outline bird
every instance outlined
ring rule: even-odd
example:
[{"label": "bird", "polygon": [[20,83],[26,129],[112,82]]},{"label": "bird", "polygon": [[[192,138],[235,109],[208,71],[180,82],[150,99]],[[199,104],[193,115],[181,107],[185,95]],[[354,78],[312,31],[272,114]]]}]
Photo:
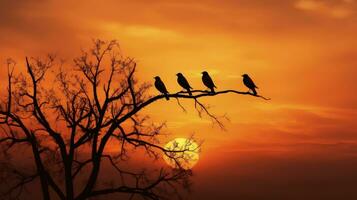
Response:
[{"label": "bird", "polygon": [[157,90],[165,95],[166,100],[169,100],[168,92],[165,85],[159,76],[156,76],[154,77],[155,81],[155,86]]},{"label": "bird", "polygon": [[192,92],[189,90],[193,88],[189,85],[189,84],[187,80],[183,75],[182,73],[178,73],[176,74],[178,78],[177,79],[178,84],[183,88],[187,90],[190,96],[192,96]]},{"label": "bird", "polygon": [[248,75],[249,74],[243,74],[242,77],[243,77],[243,81],[244,85],[250,89],[253,93],[254,95],[258,95],[257,94],[256,88],[257,90],[258,88],[253,81]]},{"label": "bird", "polygon": [[206,87],[207,87],[212,91],[210,92],[215,93],[214,88],[216,88],[216,87],[212,79],[208,73],[209,72],[203,71],[202,74],[202,81]]}]

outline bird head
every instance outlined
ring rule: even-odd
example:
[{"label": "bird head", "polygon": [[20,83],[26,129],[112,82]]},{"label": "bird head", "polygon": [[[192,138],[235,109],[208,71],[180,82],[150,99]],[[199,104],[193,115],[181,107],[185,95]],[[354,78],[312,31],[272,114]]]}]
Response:
[{"label": "bird head", "polygon": [[208,74],[208,72],[207,71],[203,71],[202,74]]},{"label": "bird head", "polygon": [[242,77],[248,77],[248,75],[247,74],[243,74]]},{"label": "bird head", "polygon": [[182,73],[178,73],[175,75],[179,76],[182,76]]},{"label": "bird head", "polygon": [[159,76],[155,76],[154,78],[155,80],[159,80],[161,78]]}]

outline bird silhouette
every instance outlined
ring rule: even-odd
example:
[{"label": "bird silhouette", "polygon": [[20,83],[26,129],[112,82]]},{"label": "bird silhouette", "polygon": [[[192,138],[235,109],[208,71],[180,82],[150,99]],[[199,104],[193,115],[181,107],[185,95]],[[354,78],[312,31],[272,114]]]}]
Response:
[{"label": "bird silhouette", "polygon": [[212,79],[208,73],[209,72],[203,71],[202,74],[202,81],[206,87],[207,87],[212,91],[210,92],[215,93],[214,88],[216,88],[216,87]]},{"label": "bird silhouette", "polygon": [[244,85],[250,89],[252,91],[254,95],[258,95],[257,94],[256,88],[257,90],[258,88],[250,77],[246,74],[244,74],[243,76],[242,74],[243,80]]},{"label": "bird silhouette", "polygon": [[189,85],[189,84],[187,80],[183,75],[182,73],[178,73],[176,74],[178,78],[177,79],[178,84],[183,88],[187,90],[190,96],[192,96],[192,92],[189,90],[193,88]]},{"label": "bird silhouette", "polygon": [[157,90],[165,95],[166,100],[169,100],[168,92],[165,86],[165,85],[159,76],[154,77],[155,79],[155,86]]}]

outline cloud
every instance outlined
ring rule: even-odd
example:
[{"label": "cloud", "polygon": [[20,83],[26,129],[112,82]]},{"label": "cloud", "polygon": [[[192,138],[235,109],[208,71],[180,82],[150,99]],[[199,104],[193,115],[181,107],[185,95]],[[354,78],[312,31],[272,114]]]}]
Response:
[{"label": "cloud", "polygon": [[355,13],[355,8],[354,1],[352,0],[341,0],[337,2],[339,3],[333,3],[332,1],[312,0],[299,0],[294,3],[295,8],[308,12],[314,12],[322,15],[327,16],[334,18],[341,19],[347,18],[351,16]]},{"label": "cloud", "polygon": [[98,24],[102,24],[103,30],[101,30],[105,32],[109,32],[112,34],[116,34],[123,33],[128,36],[135,38],[152,39],[173,40],[181,40],[182,36],[178,33],[174,31],[166,29],[158,28],[153,26],[141,25],[124,25],[119,23],[111,22],[113,23],[105,22],[98,22]]}]

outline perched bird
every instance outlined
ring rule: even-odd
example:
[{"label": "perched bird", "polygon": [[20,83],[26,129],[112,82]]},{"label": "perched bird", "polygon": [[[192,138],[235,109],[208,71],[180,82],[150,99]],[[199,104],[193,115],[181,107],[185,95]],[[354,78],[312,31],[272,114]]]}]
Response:
[{"label": "perched bird", "polygon": [[207,87],[212,91],[210,92],[215,93],[214,88],[216,88],[216,87],[213,81],[208,73],[209,72],[203,71],[202,74],[202,81],[206,87]]},{"label": "perched bird", "polygon": [[166,100],[169,100],[168,92],[166,88],[164,83],[163,82],[160,78],[161,77],[157,76],[153,78],[155,78],[155,86],[157,90],[165,95]]},{"label": "perched bird", "polygon": [[189,84],[187,80],[183,75],[182,73],[178,73],[176,74],[178,78],[177,77],[177,82],[178,82],[180,86],[187,90],[190,96],[192,96],[192,94],[190,90],[191,89],[193,88],[189,85]]},{"label": "perched bird", "polygon": [[243,80],[244,85],[250,89],[253,93],[254,95],[258,95],[257,94],[256,88],[257,90],[258,88],[254,83],[252,79],[246,74],[244,74],[243,76],[242,74]]}]

